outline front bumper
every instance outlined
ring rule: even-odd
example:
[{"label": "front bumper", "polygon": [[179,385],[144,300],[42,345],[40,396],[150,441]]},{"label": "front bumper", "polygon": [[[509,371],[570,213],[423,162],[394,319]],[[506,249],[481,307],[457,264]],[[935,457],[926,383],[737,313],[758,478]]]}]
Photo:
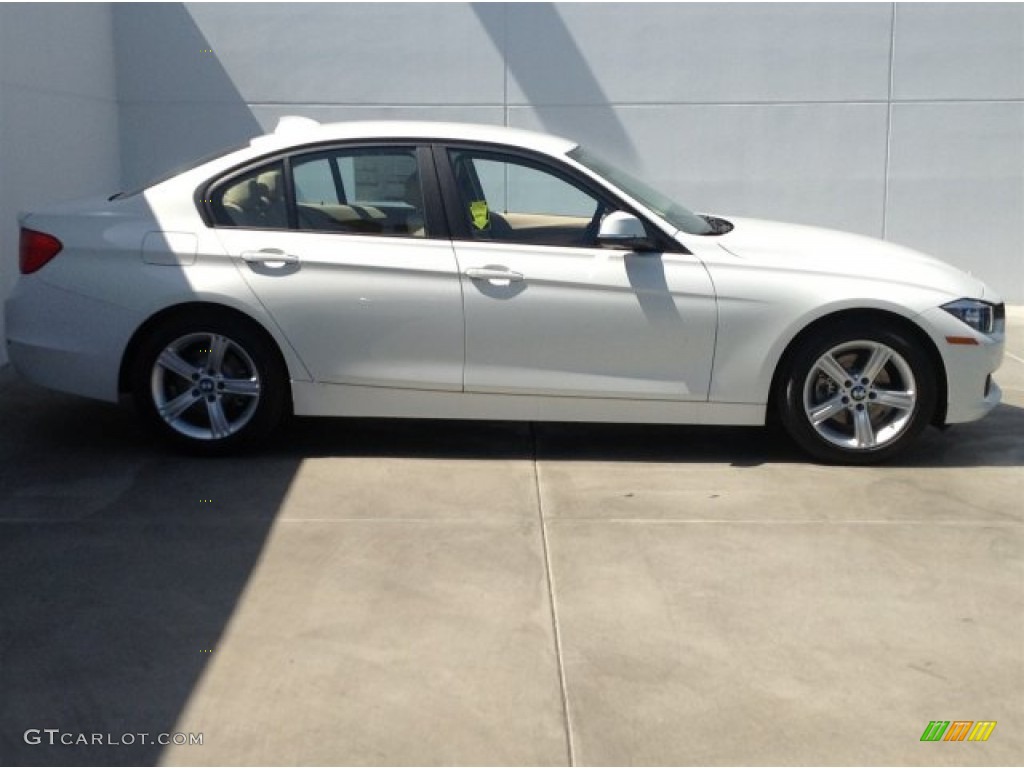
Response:
[{"label": "front bumper", "polygon": [[[974,421],[983,417],[1000,403],[1002,392],[992,376],[1002,363],[1005,345],[1005,331],[990,337],[973,331],[941,308],[935,308],[921,314],[921,320],[939,351],[944,363],[947,382],[947,403],[945,424],[953,424]],[[974,344],[950,343],[946,337],[962,338],[968,337],[974,340]]]}]

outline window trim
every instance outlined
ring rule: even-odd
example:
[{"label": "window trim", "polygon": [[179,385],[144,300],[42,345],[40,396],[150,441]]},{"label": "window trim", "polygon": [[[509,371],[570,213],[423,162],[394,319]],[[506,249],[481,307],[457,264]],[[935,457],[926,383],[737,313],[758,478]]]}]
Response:
[{"label": "window trim", "polygon": [[[431,149],[432,139],[404,137],[400,139],[375,140],[371,139],[319,142],[286,148],[251,159],[225,170],[206,180],[197,187],[193,195],[193,202],[205,226],[210,229],[221,230],[247,229],[220,224],[214,219],[212,197],[214,190],[236,178],[276,162],[281,162],[283,166],[288,226],[284,228],[272,227],[253,229],[247,231],[290,232],[348,237],[378,237],[413,241],[434,240],[452,240],[434,157]],[[396,148],[413,149],[423,195],[425,230],[425,237],[415,237],[405,234],[382,235],[299,229],[291,162],[304,155],[323,152],[365,149],[391,149]]]},{"label": "window trim", "polygon": [[297,208],[295,198],[295,186],[292,171],[292,155],[287,155],[282,159],[284,176],[283,180],[285,193],[286,220],[288,225],[288,230],[296,230],[298,226]]},{"label": "window trim", "polygon": [[343,178],[341,174],[337,158],[337,154],[332,154],[329,159],[329,165],[335,189],[336,197],[340,205],[348,205],[348,199]]}]

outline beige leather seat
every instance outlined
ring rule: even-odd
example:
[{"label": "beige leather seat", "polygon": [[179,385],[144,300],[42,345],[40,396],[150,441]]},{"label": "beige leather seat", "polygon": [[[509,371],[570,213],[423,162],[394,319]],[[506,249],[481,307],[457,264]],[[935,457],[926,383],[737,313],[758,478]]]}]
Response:
[{"label": "beige leather seat", "polygon": [[259,193],[256,187],[257,183],[256,179],[250,178],[235,183],[226,190],[221,199],[221,203],[232,224],[240,227],[255,226],[257,219],[256,214],[258,207],[256,200]]},{"label": "beige leather seat", "polygon": [[279,228],[287,228],[287,211],[283,178],[281,170],[273,170],[261,174],[258,178],[258,182],[264,190],[266,206],[264,210],[264,216],[268,227]]},{"label": "beige leather seat", "polygon": [[246,228],[287,228],[287,217],[281,171],[275,170],[266,172],[256,177],[245,178],[235,183],[225,191],[221,200],[223,208],[235,226]]}]

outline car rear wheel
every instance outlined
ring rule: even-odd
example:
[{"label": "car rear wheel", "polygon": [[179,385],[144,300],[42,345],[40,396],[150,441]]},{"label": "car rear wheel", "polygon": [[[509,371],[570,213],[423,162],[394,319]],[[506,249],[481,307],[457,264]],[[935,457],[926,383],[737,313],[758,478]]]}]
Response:
[{"label": "car rear wheel", "polygon": [[138,356],[132,392],[143,416],[160,435],[179,446],[201,453],[223,453],[265,438],[281,420],[287,403],[287,374],[274,345],[248,323],[233,317],[212,315],[208,317],[177,318],[161,325],[145,341]]},{"label": "car rear wheel", "polygon": [[791,359],[782,379],[778,405],[782,423],[795,441],[816,459],[831,463],[868,464],[883,461],[904,450],[931,420],[936,406],[936,378],[927,355],[903,333],[874,325],[859,328],[846,325],[824,329],[809,339]]}]

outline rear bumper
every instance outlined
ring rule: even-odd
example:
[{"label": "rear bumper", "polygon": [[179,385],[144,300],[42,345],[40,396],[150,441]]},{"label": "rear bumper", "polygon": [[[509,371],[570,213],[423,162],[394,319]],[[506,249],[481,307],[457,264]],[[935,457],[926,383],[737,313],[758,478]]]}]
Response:
[{"label": "rear bumper", "polygon": [[49,285],[38,277],[21,278],[4,306],[7,352],[12,367],[23,377],[32,382],[51,389],[112,402],[118,399],[118,376],[121,359],[132,332],[142,320],[132,311]]}]

